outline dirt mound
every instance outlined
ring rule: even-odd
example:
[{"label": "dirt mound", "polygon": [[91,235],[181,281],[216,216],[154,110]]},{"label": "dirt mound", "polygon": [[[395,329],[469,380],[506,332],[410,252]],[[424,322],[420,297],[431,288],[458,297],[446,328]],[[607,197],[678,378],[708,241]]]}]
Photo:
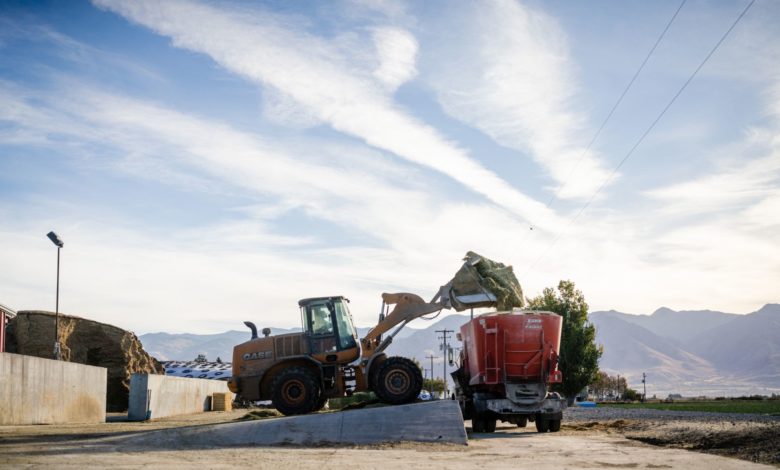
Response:
[{"label": "dirt mound", "polygon": [[[128,403],[130,376],[134,373],[163,374],[164,370],[163,366],[146,352],[138,339],[133,333],[114,326],[78,317],[60,314],[59,323],[59,334],[63,360],[78,363],[103,367],[107,368],[107,411],[126,411]],[[40,311],[19,311],[17,316],[9,323],[8,352],[52,359],[55,334],[55,313]]]}]

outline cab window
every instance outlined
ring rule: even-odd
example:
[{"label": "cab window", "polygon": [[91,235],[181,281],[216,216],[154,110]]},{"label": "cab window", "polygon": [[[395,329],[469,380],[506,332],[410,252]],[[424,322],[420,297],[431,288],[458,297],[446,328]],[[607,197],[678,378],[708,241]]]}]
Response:
[{"label": "cab window", "polygon": [[333,335],[334,331],[334,328],[330,312],[326,304],[311,305],[311,331],[314,336]]}]

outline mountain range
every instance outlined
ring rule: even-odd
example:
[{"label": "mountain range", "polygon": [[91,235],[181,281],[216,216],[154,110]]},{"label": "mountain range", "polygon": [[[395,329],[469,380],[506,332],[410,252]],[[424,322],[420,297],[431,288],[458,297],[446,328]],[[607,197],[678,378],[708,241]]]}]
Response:
[{"label": "mountain range", "polygon": [[[648,316],[609,311],[590,312],[589,319],[597,328],[596,342],[604,347],[599,367],[606,372],[626,377],[631,387],[641,390],[642,373],[647,373],[647,396],[665,397],[668,393],[678,393],[688,396],[734,396],[756,394],[780,393],[780,304],[768,304],[757,311],[746,315],[709,311],[676,311],[662,307]],[[454,334],[470,319],[468,315],[452,314],[431,322],[426,328],[425,320],[417,320],[398,334],[388,349],[388,354],[416,358],[430,377],[431,356],[435,357],[433,361],[434,377],[442,377],[445,365],[441,345],[442,330],[448,330],[448,342],[456,350],[461,346]],[[157,333],[144,334],[139,337],[147,351],[159,360],[191,360],[203,353],[212,361],[218,357],[229,363],[233,346],[249,339],[249,330],[206,335]],[[301,330],[272,328],[272,334],[282,334]],[[358,328],[361,338],[370,328]],[[447,364],[447,372],[453,368]]]}]

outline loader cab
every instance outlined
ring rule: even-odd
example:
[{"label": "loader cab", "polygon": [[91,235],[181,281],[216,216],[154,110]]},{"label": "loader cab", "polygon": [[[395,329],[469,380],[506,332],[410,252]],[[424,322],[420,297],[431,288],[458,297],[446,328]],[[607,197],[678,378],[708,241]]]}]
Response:
[{"label": "loader cab", "polygon": [[346,363],[355,360],[360,354],[357,339],[357,334],[347,305],[349,299],[340,296],[303,299],[299,301],[301,311],[303,331],[309,342],[312,357],[323,363]]}]

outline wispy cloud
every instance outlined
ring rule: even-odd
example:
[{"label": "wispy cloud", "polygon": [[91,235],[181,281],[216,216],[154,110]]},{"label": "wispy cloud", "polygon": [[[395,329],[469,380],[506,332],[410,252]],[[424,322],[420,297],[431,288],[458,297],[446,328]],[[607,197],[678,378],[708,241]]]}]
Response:
[{"label": "wispy cloud", "polygon": [[543,12],[509,0],[499,0],[477,4],[457,13],[459,27],[450,29],[438,37],[439,46],[431,55],[435,65],[430,66],[430,80],[444,109],[454,117],[479,129],[503,145],[526,153],[548,171],[555,183],[550,189],[556,190],[563,182],[559,197],[589,197],[604,180],[608,173],[599,156],[592,150],[585,151],[587,118],[577,107],[575,98],[578,91],[575,66],[569,54],[566,36],[556,21]]},{"label": "wispy cloud", "polygon": [[527,196],[470,157],[465,151],[443,137],[433,128],[415,119],[391,101],[382,86],[365,74],[343,64],[347,62],[333,43],[258,14],[251,20],[237,13],[196,2],[172,1],[163,4],[140,2],[128,3],[99,0],[95,4],[116,12],[159,33],[170,37],[175,46],[207,54],[222,66],[255,82],[278,89],[299,103],[315,116],[339,131],[363,139],[367,144],[385,150],[414,163],[443,173],[476,193],[543,228],[553,227],[560,223],[557,217],[542,204]]}]

